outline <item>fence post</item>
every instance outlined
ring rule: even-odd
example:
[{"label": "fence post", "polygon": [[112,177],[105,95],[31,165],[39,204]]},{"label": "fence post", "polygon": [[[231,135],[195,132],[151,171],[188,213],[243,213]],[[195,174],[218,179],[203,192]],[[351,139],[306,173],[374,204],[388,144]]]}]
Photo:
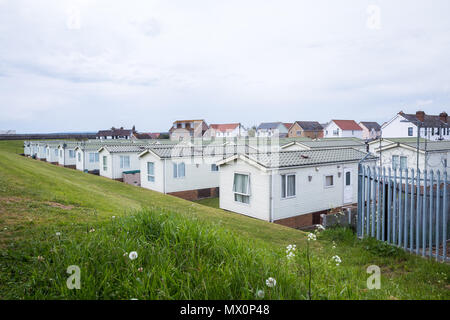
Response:
[{"label": "fence post", "polygon": [[413,234],[414,232],[414,208],[415,210],[414,201],[414,196],[415,184],[414,186],[415,178],[415,173],[413,168],[411,171],[411,191],[410,220],[410,232],[409,230],[410,238],[410,242],[409,246],[410,252],[412,252],[414,247],[413,248],[414,242],[413,243],[414,238]]},{"label": "fence post", "polygon": [[405,174],[405,194],[404,211],[403,215],[404,219],[403,236],[404,234],[403,244],[404,250],[407,250],[408,243],[408,220],[407,216],[408,210],[408,194],[409,196],[408,190],[409,182],[408,175],[409,171],[406,167]]},{"label": "fence post", "polygon": [[391,241],[391,191],[391,168],[388,168],[388,210],[387,229],[387,242],[390,243]]},{"label": "fence post", "polygon": [[402,230],[403,225],[403,221],[402,216],[403,212],[402,207],[402,202],[403,184],[402,175],[403,171],[400,167],[399,174],[399,182],[398,201],[398,237],[397,242],[398,246],[402,246],[402,234],[403,228]]},{"label": "fence post", "polygon": [[386,192],[385,188],[386,184],[386,171],[384,166],[383,169],[383,183],[382,187],[383,191],[382,210],[382,240],[385,241],[386,239],[385,231],[386,231],[385,225],[386,223]]},{"label": "fence post", "polygon": [[371,180],[370,182],[371,174],[371,170],[369,166],[367,168],[367,178],[368,176],[367,185],[367,194],[366,198],[367,200],[366,205],[367,209],[366,214],[366,233],[369,237],[370,233],[370,211],[371,191]]},{"label": "fence post", "polygon": [[447,168],[444,172],[444,179],[443,206],[443,216],[444,214],[443,221],[443,261],[446,262],[447,258],[447,238],[448,208],[448,201],[447,196],[448,198],[447,187],[448,182],[447,177]]},{"label": "fence post", "polygon": [[358,195],[357,214],[357,236],[360,237],[361,237],[361,211],[363,195],[362,192],[362,165],[360,164],[358,164]]},{"label": "fence post", "polygon": [[420,238],[419,230],[420,226],[420,182],[421,184],[420,177],[420,169],[418,169],[417,172],[417,186],[416,205],[417,205],[416,212],[416,242],[415,240],[416,248],[416,254],[419,254]]},{"label": "fence post", "polygon": [[436,183],[437,187],[436,192],[436,238],[436,251],[435,256],[436,254],[436,260],[439,261],[440,243],[440,236],[439,238],[440,230],[439,224],[440,218],[439,220],[440,212],[440,187],[441,181],[440,176],[440,172],[441,171],[437,170],[437,179]]},{"label": "fence post", "polygon": [[426,241],[427,237],[426,233],[427,231],[426,226],[427,216],[426,218],[427,211],[427,207],[426,203],[427,197],[427,183],[428,185],[427,176],[427,170],[424,170],[423,196],[422,217],[422,256],[425,256],[426,248]]},{"label": "fence post", "polygon": [[376,214],[375,210],[376,198],[376,188],[375,184],[376,176],[376,168],[374,165],[373,169],[372,178],[372,199],[371,210],[372,214],[371,219],[371,237],[375,237],[375,218]]},{"label": "fence post", "polygon": [[378,166],[377,185],[377,227],[376,236],[379,241],[381,239],[380,235],[381,219],[381,186],[382,168]]},{"label": "fence post", "polygon": [[[429,235],[429,256],[431,259],[432,255],[432,251],[433,245],[432,241],[433,221],[433,194],[434,178],[434,174],[433,170],[430,170],[430,184],[429,203],[429,231],[428,229]],[[437,191],[436,189],[437,193],[439,189],[439,186],[437,186]]]}]

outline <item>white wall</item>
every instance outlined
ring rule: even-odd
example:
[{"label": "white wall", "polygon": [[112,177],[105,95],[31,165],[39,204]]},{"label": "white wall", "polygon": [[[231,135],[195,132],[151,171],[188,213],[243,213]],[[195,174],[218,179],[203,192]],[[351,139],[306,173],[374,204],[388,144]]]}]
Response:
[{"label": "white wall", "polygon": [[[385,138],[408,137],[417,137],[417,129],[416,125],[409,122],[402,122],[406,119],[399,115],[397,115],[391,122],[385,125],[382,129],[382,137]],[[408,136],[408,129],[409,127],[413,127],[413,131],[412,136]]]},{"label": "white wall", "polygon": [[[358,162],[353,163],[328,165],[313,167],[305,167],[293,169],[285,169],[273,172],[273,220],[277,220],[334,208],[344,206],[344,170],[351,169],[352,203],[357,203],[358,182],[357,178],[358,170]],[[268,221],[270,217],[270,175],[238,158],[237,161],[228,163],[220,167],[220,208]],[[249,205],[234,201],[233,185],[234,173],[249,173],[251,193]],[[291,173],[296,175],[296,196],[291,198],[281,198],[281,174]],[[326,175],[334,175],[334,186],[325,188],[325,179]],[[312,180],[308,181],[311,174]],[[374,161],[369,164],[374,165]]]},{"label": "white wall", "polygon": [[[140,163],[138,157],[138,153],[125,152],[117,153],[110,153],[106,150],[102,149],[99,154],[99,172],[101,176],[107,177],[111,179],[119,179],[123,178],[123,171],[127,171],[138,170],[140,169]],[[130,168],[120,168],[120,156],[130,156]],[[103,169],[103,156],[107,156],[107,169],[105,172]]]},{"label": "white wall", "polygon": [[[273,196],[274,194],[274,220],[282,219],[334,208],[339,207],[344,205],[344,169],[351,169],[352,197],[352,203],[357,203],[357,177],[358,163],[351,163],[349,164],[339,164],[324,166],[318,166],[318,171],[313,167],[307,167],[289,170],[281,170],[275,174]],[[296,197],[285,199],[281,198],[281,174],[291,174],[296,174]],[[325,187],[325,176],[333,174],[334,186],[330,187]],[[309,176],[313,177],[309,182]]]},{"label": "white wall", "polygon": [[256,137],[263,137],[282,136],[287,136],[288,132],[288,129],[283,125],[285,124],[280,123],[278,127],[274,130],[260,129],[255,132]]},{"label": "white wall", "polygon": [[[59,156],[58,159],[58,163],[61,165],[67,166],[70,165],[76,165],[76,156],[72,158],[69,155],[70,151],[69,153],[69,150],[75,151],[74,150],[75,147],[72,148],[68,147],[64,148],[61,146],[59,146],[58,149]],[[62,150],[62,153],[60,153],[60,150]]]},{"label": "white wall", "polygon": [[[407,157],[408,168],[416,170],[417,166],[417,152],[406,148],[397,146],[393,148],[381,151],[382,166],[387,168],[390,167],[392,168],[392,156],[394,155]],[[450,151],[445,151],[443,152],[439,152],[427,153],[427,170],[439,170],[442,172],[444,169],[444,159],[447,159],[447,172],[450,173],[449,166],[448,168],[450,157]],[[425,167],[425,156],[423,153],[419,153],[419,169],[424,171]],[[379,152],[375,155],[380,156]],[[379,161],[377,163],[379,166]]]},{"label": "white wall", "polygon": [[[343,130],[336,125],[334,121],[331,121],[324,129],[324,137],[328,138],[335,137],[353,137],[361,139],[363,138],[363,131],[361,130]],[[339,129],[338,134],[339,135],[334,135],[333,132]]]},{"label": "white wall", "polygon": [[[189,158],[179,159],[173,161],[170,159],[162,160],[150,153],[147,153],[140,158],[141,182],[142,187],[161,192],[167,193],[191,190],[219,187],[219,172],[211,171],[211,164],[215,163],[220,158],[206,157],[203,160],[200,156],[193,159]],[[174,162],[185,162],[185,177],[179,178],[174,178],[173,165]],[[148,181],[147,172],[147,162],[154,162],[155,177],[155,181],[153,182]]]},{"label": "white wall", "polygon": [[[57,147],[55,146],[47,146],[48,154],[49,155],[46,159],[47,162],[57,162],[59,161],[59,151]],[[55,154],[55,149],[56,151],[58,154]]]},{"label": "white wall", "polygon": [[[220,201],[219,199],[220,208],[249,216],[263,220],[270,221],[270,176],[261,171],[255,167],[248,164],[242,160],[238,160],[235,162],[231,162],[224,165],[220,166]],[[234,177],[234,173],[245,173],[250,175],[250,189],[251,195],[249,204],[240,203],[234,200],[233,185]]]},{"label": "white wall", "polygon": [[[88,171],[99,170],[100,159],[99,157],[99,162],[91,162],[90,159],[90,154],[92,153],[94,154],[99,153],[95,150],[85,150],[77,149],[76,152],[76,169],[81,171],[88,170]],[[79,158],[78,153],[80,156],[80,161]]]}]

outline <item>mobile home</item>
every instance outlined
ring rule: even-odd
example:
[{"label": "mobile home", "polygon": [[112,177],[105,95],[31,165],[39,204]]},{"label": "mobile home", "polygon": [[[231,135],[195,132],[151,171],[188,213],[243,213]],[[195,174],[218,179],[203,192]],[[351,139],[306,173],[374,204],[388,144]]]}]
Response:
[{"label": "mobile home", "polygon": [[[292,227],[302,227],[320,223],[320,215],[328,212],[330,209],[355,206],[357,202],[357,184],[358,162],[365,157],[367,153],[351,148],[345,149],[329,149],[298,151],[290,151],[266,154],[237,154],[218,162],[220,179],[220,208],[263,220],[273,222]],[[376,158],[370,155],[365,160],[374,165]]]}]

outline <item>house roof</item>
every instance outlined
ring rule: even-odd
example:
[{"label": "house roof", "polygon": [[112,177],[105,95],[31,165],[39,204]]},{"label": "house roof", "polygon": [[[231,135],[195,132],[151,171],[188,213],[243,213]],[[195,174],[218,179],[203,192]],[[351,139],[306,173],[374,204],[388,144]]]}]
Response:
[{"label": "house roof", "polygon": [[195,120],[177,120],[173,122],[174,124],[177,123],[194,122],[206,122],[202,119],[199,119]]},{"label": "house roof", "polygon": [[315,121],[296,121],[296,122],[303,130],[308,131],[319,131],[323,130],[323,128],[321,124],[319,122]]},{"label": "house roof", "polygon": [[259,129],[265,130],[276,129],[280,126],[281,122],[270,122],[266,123],[261,123],[257,128],[257,130],[261,130]]},{"label": "house roof", "polygon": [[[361,160],[368,154],[352,148],[346,148],[344,149],[327,149],[317,150],[295,151],[289,151],[270,153],[262,153],[246,155],[241,155],[230,157],[218,163],[220,165],[231,161],[238,157],[243,159],[245,158],[265,168],[271,169],[272,168],[284,168],[317,165],[321,165],[348,162],[356,162]],[[377,157],[370,155],[365,160],[375,160]]]},{"label": "house roof", "polygon": [[376,131],[380,131],[381,130],[381,126],[376,122],[366,122],[361,121],[360,123],[364,125],[368,130],[372,130],[372,129]]},{"label": "house roof", "polygon": [[[425,114],[424,121],[424,126],[429,127],[435,127],[450,126],[450,116],[447,120],[447,123],[441,121],[439,116],[437,115],[431,115]],[[414,123],[416,123],[418,119],[417,120],[416,114],[407,114],[401,111],[397,114],[400,115],[408,121]]]},{"label": "house roof", "polygon": [[139,153],[145,150],[147,146],[136,144],[134,145],[104,145],[98,149],[99,153],[102,149],[106,150],[110,153]]},{"label": "house roof", "polygon": [[131,129],[116,128],[112,128],[108,130],[102,130],[98,131],[97,136],[130,136],[133,132],[133,130]]},{"label": "house roof", "polygon": [[[425,142],[420,142],[419,145],[419,150],[432,152],[441,151],[450,151],[450,141],[429,141]],[[417,147],[417,143],[409,142],[407,143],[400,143],[416,149]]]},{"label": "house roof", "polygon": [[242,145],[221,145],[185,146],[178,145],[172,146],[159,146],[155,145],[153,146],[149,146],[143,151],[139,155],[140,157],[144,155],[149,152],[153,153],[160,158],[179,158],[192,157],[213,156],[211,157],[220,156],[227,156],[235,154],[240,152],[245,153],[255,153],[258,151],[256,149],[248,146]]},{"label": "house roof", "polygon": [[352,147],[364,147],[365,145],[364,143],[360,141],[348,140],[318,140],[316,141],[306,141],[298,142],[298,143],[306,146],[312,149],[337,148]]},{"label": "house roof", "polygon": [[241,123],[231,123],[229,124],[211,124],[210,127],[211,128],[217,131],[225,132],[227,131],[231,131],[237,128],[240,124]]},{"label": "house roof", "polygon": [[353,120],[332,120],[340,129],[345,130],[362,130],[362,128]]},{"label": "house roof", "polygon": [[290,127],[294,124],[292,123],[283,123],[283,124],[289,131]]}]

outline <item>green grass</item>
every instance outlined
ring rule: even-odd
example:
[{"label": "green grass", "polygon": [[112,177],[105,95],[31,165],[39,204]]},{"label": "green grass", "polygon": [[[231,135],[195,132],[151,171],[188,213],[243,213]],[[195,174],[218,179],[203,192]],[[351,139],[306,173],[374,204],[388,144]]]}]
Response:
[{"label": "green grass", "polygon": [[210,198],[202,199],[195,201],[197,203],[206,206],[218,209],[219,207],[219,198],[217,197],[213,198]]},{"label": "green grass", "polygon": [[[292,229],[260,221],[218,209],[218,199],[207,199],[194,203],[148,190],[19,156],[23,142],[0,142],[0,299],[255,299],[257,290],[264,290],[266,299],[307,299],[308,274],[305,233]],[[448,265],[423,259],[371,239],[359,241],[350,229],[337,228],[320,232],[317,241],[311,243],[312,278],[312,299],[449,299],[450,269]],[[366,268],[373,264],[381,266],[381,290],[367,290],[366,285]],[[66,288],[67,268],[71,265],[78,265],[81,270],[81,290],[70,290]],[[297,254],[291,261],[286,258],[285,247],[289,244],[297,244]],[[275,288],[268,288],[264,282],[269,276],[278,280]],[[342,262],[338,267],[330,260],[333,255],[341,256]],[[132,261],[124,254],[137,250],[138,258]]]}]

